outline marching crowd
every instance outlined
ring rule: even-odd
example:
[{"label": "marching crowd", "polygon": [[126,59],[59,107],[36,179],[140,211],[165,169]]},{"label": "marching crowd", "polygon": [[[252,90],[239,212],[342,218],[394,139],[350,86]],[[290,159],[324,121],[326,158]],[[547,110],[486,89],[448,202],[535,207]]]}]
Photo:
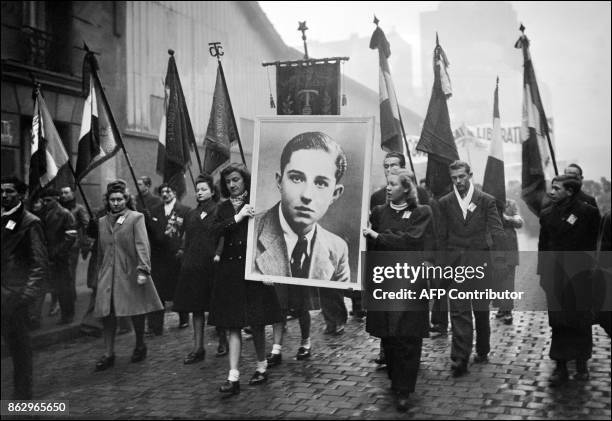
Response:
[{"label": "marching crowd", "polygon": [[[95,372],[110,369],[115,363],[114,345],[117,328],[133,329],[136,341],[131,360],[134,364],[147,358],[146,335],[163,335],[165,302],[172,302],[172,311],[179,313],[179,328],[188,328],[192,313],[193,349],[183,360],[186,365],[204,360],[204,324],[215,325],[219,341],[216,356],[228,356],[229,373],[219,392],[225,398],[240,393],[240,363],[243,329],[251,333],[258,362],[248,384],[261,385],[268,380],[268,369],[282,364],[283,337],[288,317],[298,318],[301,338],[296,360],[310,359],[312,350],[310,311],[321,309],[326,325],[325,335],[343,335],[347,314],[342,290],[248,281],[244,279],[248,221],[256,215],[249,201],[250,173],[241,164],[230,164],[221,173],[218,187],[211,176],[202,173],[195,181],[197,206],[192,209],[178,202],[173,184],[160,185],[160,198],[152,194],[150,177],[141,177],[138,182],[139,195],[131,195],[124,180],[109,182],[104,197],[104,208],[95,212],[93,219],[76,200],[71,186],[45,190],[34,203],[25,202],[27,186],[15,176],[2,178],[2,333],[14,362],[14,399],[32,399],[32,354],[29,331],[38,327],[46,292],[52,292],[52,312],[60,312],[60,324],[73,323],[77,257],[91,255],[87,282],[94,292],[88,315],[101,323],[105,352],[95,363]],[[402,154],[388,153],[383,162],[387,185],[371,196],[370,223],[361,229],[369,251],[423,251],[427,263],[434,263],[437,251],[506,251],[504,263],[496,266],[494,277],[499,288],[512,290],[518,261],[516,229],[523,224],[514,201],[501,204],[475,186],[469,164],[458,160],[448,166],[453,190],[435,200],[423,182],[417,186]],[[475,330],[475,364],[486,364],[490,350],[489,302],[478,303],[467,300],[420,300],[404,311],[368,311],[362,307],[360,292],[350,292],[353,317],[366,318],[365,331],[381,339],[377,363],[386,367],[400,412],[408,409],[410,393],[415,391],[424,337],[446,334],[450,318],[452,375],[456,377],[468,374]],[[569,381],[568,361],[575,361],[576,381],[589,379],[588,363],[592,350],[592,323],[600,323],[610,335],[610,313],[576,308],[576,297],[593,282],[592,272],[571,279],[554,264],[539,263],[540,283],[550,301],[559,306],[549,311],[552,339],[549,356],[557,365],[549,380],[552,387]],[[539,251],[610,251],[610,212],[602,217],[593,198],[581,191],[582,169],[574,163],[552,181],[547,201],[540,213]],[[323,238],[324,230],[290,233],[295,224],[280,210],[274,210],[283,229],[288,271],[293,278],[307,278],[313,254],[313,243]],[[306,185],[313,180],[299,180],[287,168],[293,168],[290,153],[278,176],[279,186],[288,180]],[[498,308],[497,317],[512,325],[512,299],[493,303]],[[265,325],[273,325],[272,352],[266,355]],[[454,253],[455,259],[444,264],[471,264],[462,253]],[[312,189],[304,188],[297,200],[308,205]],[[598,265],[610,268],[610,262],[603,258]],[[129,317],[132,326],[121,326]]]}]

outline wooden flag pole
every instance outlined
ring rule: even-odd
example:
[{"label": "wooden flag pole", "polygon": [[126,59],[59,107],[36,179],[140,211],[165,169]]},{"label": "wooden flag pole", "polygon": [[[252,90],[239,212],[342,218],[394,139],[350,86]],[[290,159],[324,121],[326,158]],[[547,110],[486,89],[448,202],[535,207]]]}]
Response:
[{"label": "wooden flag pole", "polygon": [[105,93],[104,89],[102,89],[102,84],[97,71],[96,67],[91,61],[92,54],[86,44],[85,48],[89,55],[87,59],[90,60],[90,64],[91,72],[95,82],[100,88],[99,90],[105,107],[108,114],[109,120],[113,130],[117,136],[119,145],[123,152],[127,162],[129,169],[131,175],[135,184],[138,195],[145,209],[149,210],[144,200],[142,193],[138,187],[137,180],[129,155],[124,145],[120,132],[116,123]]}]

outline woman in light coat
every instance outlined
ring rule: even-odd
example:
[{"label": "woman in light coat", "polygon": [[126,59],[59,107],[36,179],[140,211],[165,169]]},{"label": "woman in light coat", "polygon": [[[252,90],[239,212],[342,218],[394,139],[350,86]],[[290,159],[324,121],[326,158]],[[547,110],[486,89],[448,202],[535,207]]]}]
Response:
[{"label": "woman in light coat", "polygon": [[135,362],[141,361],[146,357],[147,349],[144,343],[144,326],[145,314],[163,309],[150,275],[150,248],[143,215],[129,208],[130,197],[124,182],[112,182],[107,186],[106,205],[108,209],[107,215],[101,218],[98,225],[98,282],[94,316],[102,319],[106,352],[96,363],[96,371],[102,371],[114,365],[115,358],[114,345],[117,317],[131,316],[137,343],[130,361]]}]

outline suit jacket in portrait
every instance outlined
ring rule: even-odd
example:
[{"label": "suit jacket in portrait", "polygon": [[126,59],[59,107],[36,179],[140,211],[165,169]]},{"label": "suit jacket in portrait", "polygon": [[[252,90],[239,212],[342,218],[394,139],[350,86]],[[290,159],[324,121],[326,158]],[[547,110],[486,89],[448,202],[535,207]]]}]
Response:
[{"label": "suit jacket in portrait", "polygon": [[[291,277],[291,271],[288,254],[283,232],[279,218],[279,203],[266,212],[258,215],[254,218],[256,247],[251,271],[265,275]],[[318,225],[313,244],[308,279],[337,281],[338,282],[350,282],[350,270],[348,258],[348,247],[346,242],[341,238]]]}]

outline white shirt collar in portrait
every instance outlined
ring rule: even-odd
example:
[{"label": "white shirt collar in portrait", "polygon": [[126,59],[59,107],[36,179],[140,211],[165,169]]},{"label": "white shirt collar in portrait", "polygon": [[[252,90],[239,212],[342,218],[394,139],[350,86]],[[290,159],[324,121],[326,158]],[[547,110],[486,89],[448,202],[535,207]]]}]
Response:
[{"label": "white shirt collar in portrait", "polygon": [[453,186],[454,191],[460,207],[462,211],[464,219],[466,219],[468,210],[473,196],[474,190],[473,183],[470,182],[470,186],[466,195],[465,198],[462,198],[457,189],[456,186]]},{"label": "white shirt collar in portrait", "polygon": [[[281,227],[283,231],[285,241],[287,249],[287,255],[290,260],[296,244],[298,240],[298,236],[292,229],[284,217],[280,204],[278,208],[279,214],[279,219]],[[306,236],[307,242],[307,255],[310,255],[311,247],[312,240],[314,236],[317,224],[315,226]]]},{"label": "white shirt collar in portrait", "polygon": [[169,203],[164,205],[165,216],[169,216],[171,213],[173,208],[174,208],[176,201],[176,199],[174,199]]}]

